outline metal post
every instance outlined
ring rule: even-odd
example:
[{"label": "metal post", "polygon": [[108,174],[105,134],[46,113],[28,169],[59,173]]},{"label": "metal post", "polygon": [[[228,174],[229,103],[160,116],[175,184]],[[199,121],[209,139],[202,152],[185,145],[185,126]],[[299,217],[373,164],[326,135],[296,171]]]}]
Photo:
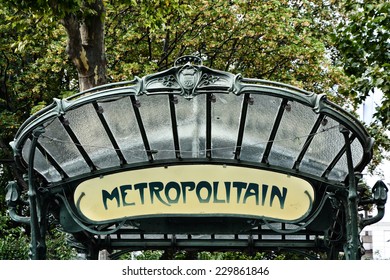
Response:
[{"label": "metal post", "polygon": [[34,177],[34,166],[35,152],[38,141],[39,136],[44,132],[44,128],[38,128],[32,133],[33,137],[31,144],[29,156],[28,179],[28,183],[29,189],[28,193],[30,206],[30,215],[31,237],[31,243],[30,247],[31,253],[31,259],[35,260],[44,259],[46,258],[46,247],[44,235],[42,236],[39,222],[38,215],[40,211],[40,206],[37,202],[37,194]]},{"label": "metal post", "polygon": [[346,229],[347,233],[347,242],[344,249],[345,253],[346,260],[355,260],[360,259],[360,246],[359,235],[357,202],[358,204],[357,186],[355,178],[352,156],[350,141],[349,136],[350,131],[344,127],[340,127],[340,132],[343,134],[345,142],[348,171],[348,195],[346,204],[347,207],[346,211],[347,217]]}]

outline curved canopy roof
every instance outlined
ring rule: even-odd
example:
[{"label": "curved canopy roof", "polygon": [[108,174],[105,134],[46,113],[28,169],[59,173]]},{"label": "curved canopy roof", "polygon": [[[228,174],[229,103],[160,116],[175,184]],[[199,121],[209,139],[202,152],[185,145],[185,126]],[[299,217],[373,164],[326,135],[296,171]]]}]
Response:
[{"label": "curved canopy roof", "polygon": [[249,164],[296,174],[319,180],[344,181],[348,173],[345,143],[340,127],[348,128],[354,171],[362,171],[371,158],[372,141],[361,124],[353,116],[327,100],[325,95],[319,95],[284,84],[256,79],[249,79],[236,75],[207,68],[196,62],[193,57],[184,57],[171,69],[127,82],[109,84],[89,90],[63,100],[56,99],[54,103],[31,117],[21,127],[12,143],[18,161],[23,168],[27,168],[33,134],[36,129],[44,130],[38,140],[33,167],[48,184],[56,185],[76,178],[109,172],[133,166],[145,166],[158,163],[177,163],[187,161],[218,161],[235,164]]},{"label": "curved canopy roof", "polygon": [[[31,219],[18,216],[10,201],[11,213],[21,222],[30,221],[32,229],[32,243],[38,256],[39,237],[46,225],[47,212],[51,212],[66,232],[74,233],[74,237],[92,252],[103,248],[125,250],[178,246],[182,248],[287,248],[320,249],[328,252],[329,257],[338,258],[334,253],[347,249],[352,259],[359,256],[358,228],[378,221],[384,213],[386,187],[376,187],[374,199],[358,200],[354,172],[361,172],[371,159],[373,142],[360,122],[352,115],[320,95],[281,83],[249,78],[204,67],[198,57],[187,56],[177,60],[174,66],[168,70],[126,82],[114,83],[94,88],[65,99],[55,99],[52,104],[29,118],[20,128],[12,144],[18,165],[28,176]],[[376,217],[358,222],[357,204],[372,203],[382,212]],[[12,197],[15,186],[11,184],[8,197]],[[200,234],[207,234],[211,237],[205,241]],[[247,235],[247,241],[241,240],[239,234]],[[182,239],[176,239],[177,234],[186,234]]]}]

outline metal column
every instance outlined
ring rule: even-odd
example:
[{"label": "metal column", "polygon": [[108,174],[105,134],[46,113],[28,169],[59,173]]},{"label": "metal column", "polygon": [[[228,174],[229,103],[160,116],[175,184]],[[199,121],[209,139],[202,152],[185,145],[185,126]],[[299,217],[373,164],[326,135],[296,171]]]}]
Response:
[{"label": "metal column", "polygon": [[344,247],[345,257],[348,260],[357,260],[361,258],[361,252],[359,236],[358,211],[358,204],[357,185],[355,177],[352,156],[350,139],[349,138],[350,131],[341,125],[340,132],[343,134],[345,142],[345,147],[348,169],[348,193],[346,203],[346,215],[347,219],[346,224],[347,242]]}]

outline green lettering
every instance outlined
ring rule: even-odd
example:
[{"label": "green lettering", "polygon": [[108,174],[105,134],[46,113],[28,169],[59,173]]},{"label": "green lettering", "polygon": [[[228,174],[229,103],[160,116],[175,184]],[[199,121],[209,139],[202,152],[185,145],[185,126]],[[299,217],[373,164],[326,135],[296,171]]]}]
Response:
[{"label": "green lettering", "polygon": [[134,187],[135,190],[139,190],[140,197],[141,203],[142,204],[144,204],[144,191],[146,187],[147,189],[147,183],[137,183],[139,184],[135,184]]},{"label": "green lettering", "polygon": [[157,197],[158,200],[165,205],[170,206],[170,205],[161,198],[160,193],[164,188],[164,186],[162,182],[150,182],[149,185],[151,202],[153,205],[154,201],[154,197]]},{"label": "green lettering", "polygon": [[265,204],[266,196],[267,198],[268,185],[264,184],[262,186],[262,206],[266,205]]},{"label": "green lettering", "polygon": [[259,194],[258,192],[259,188],[258,184],[253,183],[249,183],[248,187],[247,188],[244,196],[243,203],[245,204],[247,200],[250,196],[254,196],[256,203],[256,205],[259,205]]},{"label": "green lettering", "polygon": [[134,202],[130,203],[126,202],[127,190],[132,190],[132,186],[130,185],[122,185],[121,187],[120,185],[120,189],[122,198],[122,205],[125,206],[135,205],[135,203]]},{"label": "green lettering", "polygon": [[284,209],[284,205],[287,193],[287,188],[283,187],[283,196],[282,193],[280,191],[279,187],[278,187],[274,185],[272,187],[271,196],[270,205],[272,208],[273,201],[276,195],[279,198],[280,206],[281,209]]},{"label": "green lettering", "polygon": [[[198,183],[196,187],[196,194],[200,203],[209,203],[211,196],[212,192],[212,188],[210,184],[206,181],[202,181]],[[202,198],[200,193],[202,189],[206,189],[207,193],[207,194],[206,198]]]},{"label": "green lettering", "polygon": [[217,198],[218,194],[218,188],[219,182],[217,181],[218,182],[213,182],[213,202],[216,203],[224,203],[227,201],[223,200]]},{"label": "green lettering", "polygon": [[108,208],[107,203],[107,199],[112,200],[116,199],[117,203],[117,207],[121,206],[120,205],[119,191],[116,187],[110,194],[107,190],[102,190],[102,198],[104,207],[107,211]]},{"label": "green lettering", "polygon": [[[173,203],[178,203],[179,197],[180,199],[181,190],[180,185],[176,182],[170,181],[172,182],[167,183],[167,184],[165,187],[165,196],[168,202],[168,203],[172,204]],[[172,199],[170,196],[170,190],[174,190],[176,192],[176,196]]]},{"label": "green lettering", "polygon": [[230,194],[231,186],[231,182],[225,182],[224,185],[225,183],[226,198],[226,202],[229,203],[230,203]]},{"label": "green lettering", "polygon": [[182,190],[183,201],[184,205],[187,201],[186,200],[187,198],[186,193],[187,195],[187,190],[190,191],[194,190],[195,188],[195,183],[193,182],[181,182]]},{"label": "green lettering", "polygon": [[241,193],[242,195],[242,190],[246,188],[247,184],[248,183],[242,182],[233,182],[233,188],[236,188],[237,190],[237,203],[240,203]]}]

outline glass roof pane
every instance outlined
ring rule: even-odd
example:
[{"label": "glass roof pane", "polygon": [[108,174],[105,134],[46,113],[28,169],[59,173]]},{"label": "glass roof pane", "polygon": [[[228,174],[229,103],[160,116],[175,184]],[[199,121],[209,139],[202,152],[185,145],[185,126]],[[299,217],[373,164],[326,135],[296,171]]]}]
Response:
[{"label": "glass roof pane", "polygon": [[[36,148],[34,159],[34,169],[38,171],[42,175],[49,181],[54,182],[62,180],[61,176],[55,168],[51,165],[46,157],[37,149]],[[22,151],[23,158],[24,158],[28,163],[31,144],[31,140],[27,139]]]},{"label": "glass roof pane", "polygon": [[178,96],[178,104],[176,104],[176,109],[178,132],[182,158],[200,158],[206,156],[205,151],[206,125],[206,95],[197,95],[193,99],[187,100]]},{"label": "glass roof pane", "polygon": [[39,139],[39,143],[51,154],[69,176],[74,176],[90,172],[89,167],[81,156],[75,145],[66,132],[63,127],[59,120],[56,118],[45,125],[45,133],[41,135]]},{"label": "glass roof pane", "polygon": [[31,145],[31,140],[29,139],[27,139],[23,146],[22,151],[22,156],[24,160],[25,160],[27,164],[29,160],[30,149]]},{"label": "glass roof pane", "polygon": [[364,154],[363,147],[359,140],[356,138],[355,138],[351,145],[351,149],[353,162],[354,167],[355,167],[362,161],[363,155]]},{"label": "glass roof pane", "polygon": [[55,181],[59,181],[62,179],[61,176],[56,169],[52,166],[44,155],[38,150],[36,150],[36,152],[34,162],[34,168],[44,176],[47,180],[55,182]]},{"label": "glass roof pane", "polygon": [[274,121],[281,103],[281,99],[276,97],[266,95],[252,94],[253,101],[254,101],[253,105],[248,106],[248,110],[244,133],[241,154],[241,159],[251,161],[260,162],[263,153],[270,135],[271,130],[274,124]]},{"label": "glass roof pane", "polygon": [[[346,153],[344,153],[344,154],[329,174],[328,178],[332,180],[334,180],[343,181],[348,174],[348,167]],[[363,148],[361,144],[356,137],[353,142],[351,144],[351,148],[353,164],[354,168],[357,164],[359,164],[362,158],[363,154]]]},{"label": "glass roof pane", "polygon": [[340,181],[344,180],[348,173],[348,169],[346,153],[343,154],[343,155],[331,171],[329,172],[328,179],[333,180]]},{"label": "glass roof pane", "polygon": [[288,168],[292,168],[296,159],[298,156],[318,116],[311,108],[300,103],[296,102],[289,102],[284,113],[280,124],[268,159],[270,164]]},{"label": "glass roof pane", "polygon": [[158,152],[152,156],[157,160],[162,159],[175,158],[174,146],[172,128],[169,104],[169,95],[156,95],[152,96],[142,95],[137,97],[141,105],[139,109],[151,149]]},{"label": "glass roof pane", "polygon": [[140,132],[133,110],[133,106],[129,97],[119,99],[101,102],[99,104],[103,109],[106,120],[128,164],[131,163],[148,160]]},{"label": "glass roof pane", "polygon": [[[366,161],[371,159],[372,140],[356,119],[321,96],[305,93],[288,85],[263,80],[242,78],[231,73],[216,71],[199,66],[187,57],[177,61],[174,68],[127,82],[121,82],[95,88],[92,95],[81,93],[63,100],[57,100],[51,105],[25,122],[20,128],[11,144],[16,152],[22,149],[22,157],[28,162],[28,150],[31,145],[32,133],[35,128],[45,127],[45,131],[39,138],[35,167],[50,182],[64,178],[71,180],[76,176],[90,174],[98,169],[100,174],[113,173],[116,169],[147,165],[154,159],[159,163],[180,164],[177,158],[182,157],[185,163],[222,159],[230,163],[248,165],[286,171],[290,168],[298,168],[302,175],[310,177],[324,176],[320,179],[344,180],[348,170],[345,155],[341,153],[345,144],[343,134],[339,132],[339,120],[358,137],[351,143],[352,159],[356,170],[361,171],[365,166]],[[318,104],[319,117],[306,102]],[[318,130],[313,136],[309,135],[313,128]],[[240,119],[244,107],[245,119]],[[216,102],[206,99],[212,95]],[[311,141],[304,146],[309,136]],[[231,92],[232,85],[237,92]],[[120,163],[132,164],[127,167]],[[21,164],[26,164],[18,157]]]},{"label": "glass roof pane", "polygon": [[234,154],[235,146],[237,142],[237,138],[241,113],[241,110],[243,95],[239,96],[232,94],[216,94],[216,102],[212,104],[212,152],[212,157],[234,159]]},{"label": "glass roof pane", "polygon": [[314,175],[321,176],[326,169],[344,145],[344,138],[342,134],[339,130],[339,123],[331,118],[327,117],[325,122],[321,125],[313,139],[301,163],[300,170],[306,172],[310,173]]},{"label": "glass roof pane", "polygon": [[99,169],[120,165],[119,159],[107,134],[92,104],[88,104],[72,110],[71,110],[66,113],[65,117],[69,122],[70,127],[76,135],[81,144],[90,157],[94,164]]}]

